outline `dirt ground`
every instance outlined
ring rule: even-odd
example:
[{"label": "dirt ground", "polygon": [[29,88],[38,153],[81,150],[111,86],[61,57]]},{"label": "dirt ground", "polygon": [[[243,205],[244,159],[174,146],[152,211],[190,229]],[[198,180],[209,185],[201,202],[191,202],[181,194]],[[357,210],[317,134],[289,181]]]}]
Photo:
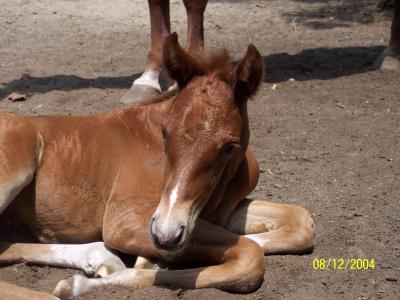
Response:
[{"label": "dirt ground", "polygon": [[[400,292],[400,155],[400,72],[374,71],[371,66],[389,40],[390,12],[380,12],[376,7],[376,1],[298,0],[264,0],[264,7],[257,7],[254,1],[210,0],[206,13],[206,45],[208,49],[226,47],[236,60],[243,54],[248,43],[254,43],[266,59],[266,77],[257,97],[248,104],[252,132],[251,145],[261,164],[261,179],[252,197],[302,205],[311,211],[317,224],[316,246],[312,254],[301,256],[266,256],[267,269],[264,283],[255,293],[244,295],[231,294],[213,289],[187,291],[153,287],[136,291],[110,287],[85,295],[81,299],[284,299],[398,299]],[[122,107],[118,100],[142,70],[147,51],[149,27],[146,1],[130,0],[99,1],[95,0],[16,0],[12,1],[0,0],[0,100],[12,92],[21,92],[30,95],[25,102],[0,101],[0,110],[32,115],[49,114],[92,114]],[[69,277],[78,271],[21,265],[0,268],[0,279],[23,286],[50,292],[59,280]],[[313,258],[361,258],[375,259],[375,270],[313,270]],[[172,26],[180,35],[180,40],[185,41],[186,19],[182,2],[171,0]]]}]

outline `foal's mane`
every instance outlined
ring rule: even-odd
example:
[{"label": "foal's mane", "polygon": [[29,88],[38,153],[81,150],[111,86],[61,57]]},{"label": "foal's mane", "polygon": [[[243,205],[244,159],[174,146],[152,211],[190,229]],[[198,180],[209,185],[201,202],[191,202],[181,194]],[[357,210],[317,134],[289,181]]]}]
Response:
[{"label": "foal's mane", "polygon": [[[190,54],[188,58],[191,64],[195,66],[198,73],[202,76],[213,75],[215,79],[223,81],[229,84],[233,82],[234,78],[233,73],[233,64],[230,62],[231,58],[227,50],[223,49],[218,51],[214,52],[210,55],[204,55],[196,53],[194,54]],[[173,90],[160,93],[162,94],[146,99],[139,104],[143,105],[148,105],[157,103],[162,102],[176,96],[179,92],[178,88]]]},{"label": "foal's mane", "polygon": [[231,58],[227,50],[225,48],[214,52],[210,55],[206,56],[202,55],[191,55],[191,57],[194,61],[199,69],[202,71],[203,75],[209,75],[214,74],[215,78],[229,83],[232,79],[232,73],[233,67],[230,62]]}]

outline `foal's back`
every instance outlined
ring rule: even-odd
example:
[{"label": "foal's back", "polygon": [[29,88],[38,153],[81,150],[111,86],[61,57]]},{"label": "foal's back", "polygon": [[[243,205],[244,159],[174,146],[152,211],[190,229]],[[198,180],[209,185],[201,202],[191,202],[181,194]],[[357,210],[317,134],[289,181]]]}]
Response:
[{"label": "foal's back", "polygon": [[139,192],[146,183],[157,182],[162,151],[153,132],[152,118],[158,118],[158,104],[146,105],[95,116],[54,116],[24,117],[9,113],[0,113],[0,213],[8,208],[6,215],[18,220],[32,231],[33,235],[43,242],[88,242],[101,240],[102,230],[102,220],[106,204],[112,193],[113,188],[121,178],[129,178],[129,186]]}]

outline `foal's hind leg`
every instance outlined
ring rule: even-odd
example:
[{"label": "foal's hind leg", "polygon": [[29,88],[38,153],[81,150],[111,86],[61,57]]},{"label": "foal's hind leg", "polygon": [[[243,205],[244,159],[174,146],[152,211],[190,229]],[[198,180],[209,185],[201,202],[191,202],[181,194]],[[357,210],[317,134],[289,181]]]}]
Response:
[{"label": "foal's hind leg", "polygon": [[25,187],[32,181],[42,149],[42,141],[34,126],[22,117],[9,113],[0,113],[0,214],[4,211],[11,202],[21,191]]},{"label": "foal's hind leg", "polygon": [[266,254],[293,253],[302,253],[307,252],[313,249],[315,232],[315,225],[313,220],[308,211],[301,207],[293,205],[278,204],[260,200],[250,200],[246,199],[241,203],[232,216],[226,228],[231,231],[244,236],[258,243],[263,249]]},{"label": "foal's hind leg", "polygon": [[16,263],[25,262],[33,264],[72,268],[80,269],[90,276],[104,277],[114,272],[120,271],[126,268],[124,264],[118,256],[105,246],[103,242],[98,242],[86,244],[67,245],[59,244],[34,244],[16,243],[12,244],[8,243],[0,242],[0,263]]}]

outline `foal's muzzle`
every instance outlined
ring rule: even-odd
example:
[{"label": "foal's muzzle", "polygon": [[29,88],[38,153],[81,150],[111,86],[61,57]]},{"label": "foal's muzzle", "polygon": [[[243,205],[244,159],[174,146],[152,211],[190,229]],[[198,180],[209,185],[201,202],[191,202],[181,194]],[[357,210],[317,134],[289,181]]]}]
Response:
[{"label": "foal's muzzle", "polygon": [[185,243],[187,232],[187,226],[183,224],[176,225],[172,224],[166,224],[165,222],[160,226],[158,217],[152,217],[150,224],[150,235],[156,247],[161,249],[168,250],[176,250],[182,248]]}]

